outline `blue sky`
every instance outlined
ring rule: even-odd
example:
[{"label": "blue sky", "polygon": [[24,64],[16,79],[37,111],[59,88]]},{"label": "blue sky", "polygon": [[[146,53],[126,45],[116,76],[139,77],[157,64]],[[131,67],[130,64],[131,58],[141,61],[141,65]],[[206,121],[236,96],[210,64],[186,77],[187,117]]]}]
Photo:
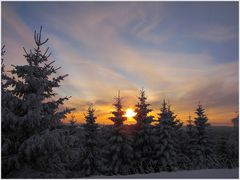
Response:
[{"label": "blue sky", "polygon": [[33,48],[33,32],[42,25],[45,37],[49,37],[49,45],[53,54],[51,58],[56,60],[56,66],[62,66],[60,73],[68,73],[69,76],[58,91],[60,95],[71,95],[72,99],[66,105],[76,107],[80,118],[90,101],[95,104],[99,121],[110,122],[105,120],[110,114],[113,98],[120,88],[122,94],[125,108],[133,108],[137,101],[136,97],[140,88],[144,87],[156,115],[163,97],[169,99],[175,111],[184,122],[187,118],[189,113],[193,114],[199,99],[207,109],[210,122],[218,124],[228,124],[238,108],[238,2],[2,2],[2,41],[6,46],[7,53],[5,57],[7,66],[11,64],[25,64],[22,47]]}]

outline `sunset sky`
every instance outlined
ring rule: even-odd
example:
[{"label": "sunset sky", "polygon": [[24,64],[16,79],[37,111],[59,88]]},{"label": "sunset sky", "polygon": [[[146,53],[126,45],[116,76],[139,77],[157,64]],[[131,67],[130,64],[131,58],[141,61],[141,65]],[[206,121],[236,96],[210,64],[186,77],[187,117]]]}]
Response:
[{"label": "sunset sky", "polygon": [[98,123],[111,123],[108,119],[113,108],[112,104],[119,89],[123,98],[124,109],[133,108],[137,101],[138,92],[143,86],[154,114],[158,113],[163,99],[168,99],[172,105],[172,109],[184,123],[190,114],[194,117],[194,112],[199,100],[205,108],[210,122],[214,125],[230,125],[231,119],[236,116],[238,109],[238,8],[238,2],[2,2],[1,26],[2,36],[1,42],[6,45],[6,53],[5,60],[6,68],[10,69],[11,64],[25,64],[22,47],[29,49],[33,47],[33,32],[43,25],[43,36],[49,38],[48,44],[52,53],[50,60],[56,60],[55,67],[62,66],[58,74],[70,74],[62,84],[61,88],[57,90],[60,96],[73,96],[65,105],[76,108],[75,115],[79,122],[84,122],[83,115],[90,103],[94,103]]}]

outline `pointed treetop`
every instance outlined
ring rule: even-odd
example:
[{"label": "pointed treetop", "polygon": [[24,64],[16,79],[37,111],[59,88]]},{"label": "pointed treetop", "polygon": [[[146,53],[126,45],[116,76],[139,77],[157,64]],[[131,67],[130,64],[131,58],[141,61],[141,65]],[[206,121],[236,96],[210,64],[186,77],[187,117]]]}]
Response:
[{"label": "pointed treetop", "polygon": [[162,113],[167,113],[168,108],[167,105],[166,100],[164,98],[161,109]]},{"label": "pointed treetop", "polygon": [[150,116],[147,114],[153,110],[149,108],[147,108],[151,105],[147,103],[146,102],[147,98],[145,94],[145,90],[143,89],[141,90],[140,91],[140,96],[138,97],[139,101],[135,106],[136,107],[135,112],[137,113],[135,117],[134,118],[137,122],[138,125],[149,124],[153,121],[153,116]]},{"label": "pointed treetop", "polygon": [[42,27],[41,25],[40,30],[37,34],[36,29],[34,32],[34,39],[37,46],[40,46],[46,43],[49,39],[48,38],[44,41],[41,40]]},{"label": "pointed treetop", "polygon": [[160,109],[160,113],[159,114],[158,113],[159,117],[158,119],[159,123],[163,123],[162,122],[167,120],[168,116],[168,106],[165,99],[164,98]]},{"label": "pointed treetop", "polygon": [[195,112],[196,115],[194,123],[195,123],[197,129],[200,129],[198,130],[203,129],[204,131],[205,127],[209,126],[210,125],[206,122],[208,122],[208,119],[205,113],[205,109],[203,108],[201,104],[198,104],[198,106]]},{"label": "pointed treetop", "polygon": [[189,125],[192,125],[192,121],[190,113],[189,112],[189,116],[187,121]]},{"label": "pointed treetop", "polygon": [[115,103],[113,104],[115,107],[116,108],[115,111],[112,112],[113,116],[113,117],[108,118],[113,121],[115,127],[119,127],[123,125],[123,122],[128,118],[124,117],[125,112],[124,114],[124,111],[122,109],[122,104],[120,94],[120,90],[118,91],[118,95],[119,96],[115,97]]},{"label": "pointed treetop", "polygon": [[94,115],[95,109],[93,108],[93,104],[91,103],[88,108],[87,115],[85,115],[86,123],[86,124],[91,125],[95,124],[96,118]]},{"label": "pointed treetop", "polygon": [[205,111],[205,110],[200,103],[199,105],[198,103],[198,106],[196,110],[195,114],[198,114],[196,115],[202,118],[206,118]]},{"label": "pointed treetop", "polygon": [[35,30],[34,36],[34,40],[38,48],[34,48],[30,53],[24,52],[26,53],[24,56],[27,63],[23,65],[12,65],[13,69],[10,71],[11,75],[8,82],[11,87],[11,94],[16,97],[19,101],[19,105],[18,110],[16,114],[22,117],[24,121],[21,125],[24,129],[27,138],[36,133],[48,128],[54,128],[58,126],[63,118],[74,109],[67,109],[61,110],[60,106],[64,105],[64,101],[69,99],[69,97],[57,97],[54,89],[60,87],[60,82],[62,82],[67,75],[59,75],[55,76],[56,70],[54,66],[49,64],[49,60],[42,52],[40,46],[46,43],[48,39],[42,41],[42,26],[37,34]]},{"label": "pointed treetop", "polygon": [[160,109],[160,113],[157,115],[159,115],[158,120],[158,125],[165,125],[169,126],[174,127],[175,130],[177,130],[182,127],[182,123],[183,124],[179,119],[176,119],[177,115],[175,115],[175,114],[171,109],[171,105],[166,103],[166,101],[164,98],[162,105],[162,107]]},{"label": "pointed treetop", "polygon": [[167,103],[165,99],[163,101],[163,105],[164,103],[166,107]]},{"label": "pointed treetop", "polygon": [[94,112],[95,110],[93,104],[94,103],[89,103],[88,110],[88,112]]},{"label": "pointed treetop", "polygon": [[118,90],[118,98],[120,98],[120,90]]},{"label": "pointed treetop", "polygon": [[121,109],[122,107],[121,101],[122,99],[120,95],[120,90],[118,90],[118,94],[117,95],[114,99],[115,99],[115,103],[113,105],[116,107]]},{"label": "pointed treetop", "polygon": [[145,92],[142,88],[140,91],[140,96],[136,96],[139,98],[145,96]]}]

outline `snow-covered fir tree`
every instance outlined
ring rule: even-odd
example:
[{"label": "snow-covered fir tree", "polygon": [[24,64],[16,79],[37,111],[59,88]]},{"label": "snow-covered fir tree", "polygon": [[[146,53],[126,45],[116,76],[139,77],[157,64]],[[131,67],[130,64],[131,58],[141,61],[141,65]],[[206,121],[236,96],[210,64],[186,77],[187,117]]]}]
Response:
[{"label": "snow-covered fir tree", "polygon": [[94,114],[95,109],[94,111],[93,105],[90,105],[88,108],[87,115],[85,115],[85,118],[86,124],[83,125],[84,129],[85,138],[84,143],[85,152],[84,152],[83,156],[78,165],[79,167],[79,171],[81,171],[81,174],[86,176],[99,174],[98,173],[98,154],[99,150],[98,149],[98,134],[97,130],[98,126],[96,123],[96,118]]},{"label": "snow-covered fir tree", "polygon": [[139,101],[135,106],[136,106],[135,110],[136,114],[134,117],[135,121],[136,119],[137,125],[138,127],[142,127],[144,125],[148,125],[152,123],[153,121],[153,116],[149,116],[148,114],[153,110],[149,108],[147,108],[151,105],[147,103],[146,102],[147,98],[145,94],[145,91],[142,89],[140,92],[140,96],[138,97]]},{"label": "snow-covered fir tree", "polygon": [[154,145],[154,141],[153,130],[151,124],[153,121],[153,116],[148,115],[152,110],[149,108],[150,104],[146,103],[147,98],[145,95],[145,91],[142,89],[140,92],[140,96],[138,97],[139,101],[135,106],[136,106],[135,113],[136,111],[136,115],[134,118],[137,122],[134,135],[134,140],[133,144],[134,152],[134,164],[135,172],[140,173],[146,173],[153,172],[153,163]]},{"label": "snow-covered fir tree", "polygon": [[180,128],[181,124],[179,124],[179,120],[176,120],[176,116],[174,114],[170,109],[170,105],[169,107],[164,99],[161,107],[158,119],[158,124],[156,125],[155,132],[156,137],[155,150],[156,154],[155,155],[156,162],[155,160],[155,170],[158,171],[172,171],[177,169],[177,147],[176,130]]},{"label": "snow-covered fir tree", "polygon": [[[43,52],[41,47],[47,43],[48,39],[43,41],[41,32],[42,28],[41,27],[39,33],[34,32],[34,39],[36,47],[28,52],[24,49],[25,53],[26,65],[11,65],[14,67],[11,71],[12,77],[7,78],[7,82],[9,86],[8,91],[11,95],[11,101],[6,101],[9,103],[4,105],[5,108],[12,109],[2,116],[2,120],[3,136],[7,136],[13,132],[17,134],[17,140],[13,143],[16,147],[16,155],[18,152],[19,148],[23,142],[35,134],[39,133],[47,129],[52,129],[58,126],[65,114],[70,112],[73,109],[68,109],[60,110],[59,107],[64,104],[64,101],[69,99],[69,97],[65,97],[54,100],[56,96],[54,88],[60,88],[60,83],[67,75],[54,77],[58,69],[53,66],[54,61],[49,62],[50,53],[48,53],[48,48]],[[28,157],[21,156],[21,162],[24,162],[24,158],[27,159]],[[5,165],[2,170],[5,171]],[[3,111],[8,110],[3,108]],[[6,99],[4,99],[5,103]]]},{"label": "snow-covered fir tree", "polygon": [[16,96],[22,99],[22,108],[20,117],[21,125],[24,129],[24,134],[26,138],[36,133],[48,128],[53,128],[60,124],[62,118],[66,116],[64,115],[72,110],[67,109],[60,111],[58,106],[63,105],[64,101],[69,99],[69,97],[58,98],[57,100],[52,99],[56,96],[56,94],[53,89],[60,87],[60,82],[64,80],[68,75],[59,76],[55,77],[54,76],[59,68],[54,68],[53,64],[55,61],[49,62],[49,58],[52,53],[48,53],[48,48],[42,53],[42,46],[47,43],[48,39],[43,41],[41,33],[42,29],[41,27],[39,33],[34,32],[34,38],[36,46],[33,51],[28,52],[24,49],[26,54],[24,56],[28,64],[20,66],[12,66],[14,67],[11,73],[17,77],[12,79],[12,84],[13,88],[12,93]]},{"label": "snow-covered fir tree", "polygon": [[113,104],[116,109],[116,110],[112,112],[113,116],[109,118],[114,124],[114,127],[118,128],[121,127],[122,127],[122,126],[125,120],[126,122],[127,118],[125,117],[124,116],[125,113],[122,108],[122,101],[120,96],[120,92],[119,90],[118,95],[115,99],[116,102]]},{"label": "snow-covered fir tree", "polygon": [[190,154],[192,162],[193,162],[193,166],[198,169],[199,168],[210,168],[216,166],[217,162],[215,156],[213,152],[213,144],[210,139],[208,135],[208,128],[210,124],[208,123],[208,119],[205,113],[205,109],[203,108],[201,104],[199,104],[195,112],[196,116],[194,122],[194,131],[195,131],[193,139],[191,142],[191,150]]},{"label": "snow-covered fir tree", "polygon": [[132,171],[132,166],[133,150],[131,146],[131,142],[130,139],[126,133],[123,126],[123,122],[127,120],[127,119],[124,115],[125,113],[122,108],[122,100],[120,96],[120,92],[119,90],[118,95],[115,99],[115,103],[113,104],[116,110],[112,112],[113,117],[108,118],[114,123],[111,130],[109,134],[109,139],[105,148],[107,150],[106,157],[108,166],[109,174],[113,175],[122,174],[130,174]]}]

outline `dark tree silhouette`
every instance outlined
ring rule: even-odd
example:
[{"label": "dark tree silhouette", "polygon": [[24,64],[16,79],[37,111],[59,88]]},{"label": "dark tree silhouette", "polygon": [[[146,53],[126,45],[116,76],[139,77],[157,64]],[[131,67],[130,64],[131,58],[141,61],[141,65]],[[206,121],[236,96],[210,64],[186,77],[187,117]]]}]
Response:
[{"label": "dark tree silhouette", "polygon": [[[8,164],[13,164],[11,158],[17,156],[19,149],[24,142],[26,140],[32,136],[47,129],[53,129],[60,125],[62,118],[73,109],[68,109],[60,110],[59,107],[63,105],[65,100],[69,100],[69,97],[59,98],[55,101],[56,94],[53,88],[60,88],[60,82],[64,80],[68,75],[54,77],[58,69],[53,66],[54,61],[49,62],[50,53],[48,53],[49,47],[42,53],[42,47],[47,43],[48,39],[42,41],[42,33],[41,35],[42,27],[39,32],[40,33],[34,32],[34,39],[36,47],[28,52],[23,48],[25,52],[24,56],[27,62],[27,65],[12,65],[13,68],[10,72],[12,77],[4,75],[2,77],[5,82],[3,93],[4,91],[4,109],[3,107],[4,114],[2,117],[2,137],[4,137],[3,145],[5,148],[12,146],[7,139],[11,136],[15,141],[13,145],[14,146],[11,157],[5,156],[3,158],[3,165],[6,161],[6,165],[2,166],[4,174],[9,173],[12,168],[9,168]],[[24,162],[23,158],[27,161],[22,155],[21,162]],[[17,162],[15,165],[11,165],[11,167],[16,167]]]},{"label": "dark tree silhouette", "polygon": [[151,104],[146,103],[147,97],[145,95],[145,91],[142,89],[140,92],[140,96],[138,97],[139,101],[135,106],[136,106],[135,113],[136,111],[136,115],[134,117],[135,121],[136,120],[138,128],[139,127],[140,127],[144,125],[148,125],[152,123],[153,121],[153,116],[149,116],[148,113],[149,113],[153,110],[148,108],[150,105]]},{"label": "dark tree silhouette", "polygon": [[59,106],[63,105],[64,101],[69,99],[69,97],[59,98],[56,100],[52,100],[56,95],[53,88],[60,88],[60,82],[64,80],[68,75],[59,76],[55,77],[54,76],[59,68],[54,68],[52,64],[56,61],[49,62],[49,58],[52,53],[48,53],[49,48],[47,48],[45,52],[42,52],[41,47],[47,43],[48,39],[42,41],[42,33],[41,35],[42,27],[38,34],[35,30],[34,37],[36,46],[33,51],[28,52],[24,49],[25,53],[24,57],[26,58],[27,64],[19,66],[12,65],[14,69],[10,72],[17,77],[12,78],[11,82],[11,86],[13,87],[12,93],[16,96],[22,100],[21,109],[19,109],[18,118],[19,119],[21,128],[23,128],[23,135],[27,138],[34,134],[42,131],[47,128],[53,128],[58,126],[65,114],[69,113],[72,109],[66,109],[62,111],[59,110]]},{"label": "dark tree silhouette", "polygon": [[114,122],[113,127],[109,134],[109,138],[108,143],[105,147],[107,154],[106,152],[107,164],[108,164],[109,174],[127,174],[131,173],[131,166],[133,154],[133,151],[131,146],[131,142],[123,128],[123,122],[127,120],[127,119],[128,118],[124,117],[125,112],[122,109],[122,100],[120,96],[120,92],[119,90],[118,95],[115,99],[115,103],[113,104],[116,110],[112,112],[113,116],[113,117],[108,118]]},{"label": "dark tree silhouette", "polygon": [[82,127],[84,127],[85,135],[85,142],[84,144],[85,148],[85,152],[82,159],[80,160],[79,165],[80,163],[80,168],[81,174],[84,174],[85,176],[94,175],[98,174],[98,159],[97,155],[99,150],[98,149],[98,134],[97,130],[98,126],[96,123],[96,118],[94,115],[94,111],[93,105],[90,105],[88,109],[87,115],[85,115],[86,124]]},{"label": "dark tree silhouette", "polygon": [[135,113],[136,112],[137,113],[135,117],[134,117],[137,122],[134,137],[133,147],[134,149],[134,167],[136,172],[141,173],[145,173],[152,172],[153,170],[153,158],[154,150],[153,152],[154,145],[153,128],[152,130],[151,124],[153,121],[153,116],[151,116],[147,115],[152,111],[149,107],[151,105],[147,103],[146,102],[147,99],[145,95],[145,91],[142,89],[140,92],[140,96],[138,97],[139,101],[136,105]]},{"label": "dark tree silhouette", "polygon": [[156,156],[155,154],[156,163],[155,168],[158,171],[164,170],[165,171],[171,171],[176,170],[177,164],[177,159],[176,142],[177,144],[176,137],[176,131],[179,125],[178,122],[180,121],[175,121],[176,117],[172,111],[170,110],[170,106],[168,106],[165,100],[164,100],[162,104],[161,110],[159,114],[158,121],[158,123],[156,127],[156,133],[155,133],[157,137],[155,146]]},{"label": "dark tree silhouette", "polygon": [[195,113],[196,115],[194,123],[194,130],[195,132],[193,140],[191,142],[191,149],[192,159],[191,159],[195,168],[206,168],[213,167],[216,163],[216,161],[213,152],[213,144],[210,140],[208,133],[207,128],[210,124],[208,123],[208,119],[205,113],[205,109],[203,108],[201,104],[199,104],[197,108]]},{"label": "dark tree silhouette", "polygon": [[117,101],[113,104],[116,109],[116,110],[112,112],[113,116],[113,117],[108,118],[112,121],[113,121],[115,127],[117,127],[117,128],[122,126],[125,120],[126,122],[127,118],[125,117],[124,116],[125,112],[122,110],[122,106],[120,94],[120,90],[118,93],[118,96],[114,99]]}]

